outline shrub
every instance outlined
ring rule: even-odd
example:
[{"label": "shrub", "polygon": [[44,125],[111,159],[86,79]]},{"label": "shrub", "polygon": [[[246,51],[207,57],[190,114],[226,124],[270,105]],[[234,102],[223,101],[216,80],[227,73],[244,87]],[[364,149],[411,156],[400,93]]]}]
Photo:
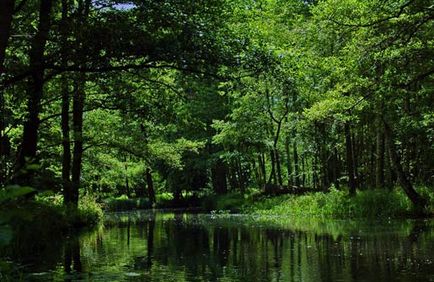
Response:
[{"label": "shrub", "polygon": [[121,211],[139,209],[148,209],[152,208],[152,205],[148,198],[139,198],[129,199],[129,198],[125,196],[120,196],[122,197],[115,198],[111,198],[104,200],[104,208],[109,211]]},{"label": "shrub", "polygon": [[229,210],[235,212],[241,211],[243,206],[251,202],[251,195],[247,194],[235,193],[229,193],[231,194],[219,195],[210,195],[206,197],[202,200],[202,206],[205,210],[216,211],[225,211]]},{"label": "shrub", "polygon": [[[401,188],[390,191],[380,190],[372,190],[358,191],[354,197],[350,197],[346,191],[340,191],[333,188],[329,193],[313,193],[299,196],[295,195],[286,195],[274,197],[263,197],[254,202],[251,206],[242,209],[248,213],[264,215],[283,215],[306,216],[317,216],[342,218],[355,217],[359,218],[366,217],[370,218],[375,217],[386,217],[407,216],[413,214],[413,206]],[[428,212],[433,213],[434,192],[428,188],[418,189],[425,198],[429,199],[430,204]]]},{"label": "shrub", "polygon": [[89,194],[88,194],[81,197],[78,204],[78,217],[81,224],[88,226],[95,225],[100,222],[103,216],[103,212],[101,204],[97,203],[95,197]]},{"label": "shrub", "polygon": [[47,192],[39,194],[35,197],[35,201],[41,208],[49,211],[54,209],[58,212],[54,213],[51,213],[61,220],[65,226],[70,227],[91,226],[95,225],[100,222],[103,216],[102,206],[96,201],[95,197],[89,194],[83,195],[80,197],[77,210],[63,206],[63,196],[60,194],[56,194]]}]

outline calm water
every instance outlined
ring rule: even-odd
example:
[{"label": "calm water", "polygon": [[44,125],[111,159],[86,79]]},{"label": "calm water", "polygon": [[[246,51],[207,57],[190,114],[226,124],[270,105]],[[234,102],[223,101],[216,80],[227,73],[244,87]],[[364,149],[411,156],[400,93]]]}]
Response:
[{"label": "calm water", "polygon": [[418,221],[380,221],[376,222],[358,221],[321,221],[302,219],[294,220],[274,218],[271,222],[265,223],[251,217],[235,215],[212,215],[136,212],[109,215],[110,226],[62,239],[43,239],[34,233],[32,242],[15,242],[14,247],[2,252],[9,258],[1,262],[2,280],[19,281],[225,281],[434,281],[434,224],[432,220]]}]

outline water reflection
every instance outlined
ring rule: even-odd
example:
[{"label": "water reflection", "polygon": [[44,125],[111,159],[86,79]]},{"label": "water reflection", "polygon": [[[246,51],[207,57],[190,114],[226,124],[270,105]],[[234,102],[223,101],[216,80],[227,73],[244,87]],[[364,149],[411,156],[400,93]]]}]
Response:
[{"label": "water reflection", "polygon": [[[112,226],[78,236],[71,236],[63,242],[63,254],[52,250],[38,253],[39,260],[33,260],[20,270],[26,280],[43,281],[51,280],[74,281],[81,280],[104,281],[322,281],[434,281],[433,252],[434,248],[433,221],[398,221],[390,223],[380,222],[309,222],[265,224],[241,217],[231,216],[218,217],[205,215],[158,213],[116,214],[112,220]],[[30,255],[13,251],[9,253],[11,259],[23,263],[23,259]],[[58,260],[57,264],[50,263],[53,259]]]},{"label": "water reflection", "polygon": [[65,273],[70,274],[72,270],[79,273],[82,272],[81,256],[80,251],[80,243],[78,237],[74,237],[71,239],[66,241],[64,245],[64,269]]}]

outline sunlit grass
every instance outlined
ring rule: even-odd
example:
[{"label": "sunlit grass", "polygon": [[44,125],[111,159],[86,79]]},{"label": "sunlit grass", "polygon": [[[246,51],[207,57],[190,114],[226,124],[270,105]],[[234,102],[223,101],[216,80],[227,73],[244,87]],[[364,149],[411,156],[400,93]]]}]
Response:
[{"label": "sunlit grass", "polygon": [[[267,215],[315,216],[338,218],[364,218],[387,217],[412,216],[414,212],[412,204],[402,190],[397,188],[390,191],[378,190],[380,189],[360,191],[353,197],[350,197],[347,192],[333,189],[328,193],[313,193],[299,196],[297,195],[286,195],[271,197],[263,197],[247,205],[244,205],[242,211],[250,214]],[[426,211],[428,215],[433,213],[433,191],[426,187],[417,189],[431,202]]]}]

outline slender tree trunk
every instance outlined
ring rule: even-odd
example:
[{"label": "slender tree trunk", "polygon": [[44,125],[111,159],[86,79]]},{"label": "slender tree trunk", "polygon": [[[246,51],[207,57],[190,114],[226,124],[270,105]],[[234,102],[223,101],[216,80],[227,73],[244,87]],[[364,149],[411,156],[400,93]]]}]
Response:
[{"label": "slender tree trunk", "polygon": [[302,154],[302,183],[301,183],[303,188],[306,187],[306,177],[305,168],[306,170],[305,165],[305,154]]},{"label": "slender tree trunk", "polygon": [[152,174],[150,169],[149,166],[146,170],[146,178],[148,195],[149,201],[150,199],[151,204],[155,204],[156,200],[155,196],[155,192],[153,183]]},{"label": "slender tree trunk", "polygon": [[[85,73],[78,73],[76,79],[75,90],[73,98],[73,112],[72,116],[73,128],[74,145],[72,158],[71,179],[72,177],[71,186],[71,203],[73,207],[77,207],[79,198],[79,190],[81,183],[82,162],[83,154],[83,115],[86,95],[85,91],[86,77]],[[85,24],[88,18],[91,3],[90,0],[80,0],[78,3],[78,11],[77,24]],[[78,47],[75,60],[78,65],[84,63],[80,59],[80,53],[85,51]],[[77,46],[81,46],[79,37],[76,41]]]},{"label": "slender tree trunk", "polygon": [[[385,154],[384,161],[385,159],[384,177],[385,187],[390,190],[393,186],[394,184],[392,178],[393,178],[392,176],[393,170],[389,153],[389,150],[385,147]],[[386,142],[385,145],[386,146],[387,146]]]},{"label": "slender tree trunk", "polygon": [[359,158],[358,150],[359,148],[357,140],[355,133],[355,130],[351,130],[351,126],[350,128],[351,135],[352,153],[353,164],[354,176],[355,186],[356,188],[359,187],[359,183],[360,179],[358,169],[359,162]]},{"label": "slender tree trunk", "polygon": [[[62,154],[62,179],[63,187],[64,203],[68,205],[71,201],[71,163],[72,157],[71,157],[70,122],[69,112],[70,108],[69,82],[66,74],[63,74],[61,81],[62,102],[61,119],[62,141],[63,156]],[[68,7],[67,0],[62,0],[62,51],[62,65],[65,66],[67,65],[67,48],[66,44],[68,33],[67,27]]]},{"label": "slender tree trunk", "polygon": [[339,189],[340,185],[339,181],[340,175],[340,163],[339,154],[337,148],[334,148],[334,183],[336,188]]},{"label": "slender tree trunk", "polygon": [[346,157],[347,171],[349,180],[348,182],[350,195],[355,195],[356,191],[355,174],[354,168],[353,151],[351,132],[350,126],[348,122],[346,122],[344,127],[345,131],[346,147]]},{"label": "slender tree trunk", "polygon": [[290,141],[288,136],[286,136],[285,141],[286,162],[287,173],[288,183],[288,188],[292,188],[293,184],[292,177],[291,156],[290,149]]},{"label": "slender tree trunk", "polygon": [[240,158],[237,158],[236,163],[237,167],[238,183],[239,189],[240,187],[240,192],[243,193],[245,192],[245,190],[247,182],[242,169],[241,162]]},{"label": "slender tree trunk", "polygon": [[229,171],[229,182],[231,190],[235,190],[236,189],[238,184],[237,183],[236,170],[235,165],[233,160],[232,159],[230,164]]},{"label": "slender tree trunk", "polygon": [[129,181],[128,173],[128,169],[127,158],[126,155],[124,161],[125,161],[124,165],[125,175],[125,186],[126,194],[128,197],[129,198],[131,197]]},{"label": "slender tree trunk", "polygon": [[271,150],[270,153],[271,170],[270,173],[269,178],[267,183],[270,184],[276,184],[277,182],[276,171],[275,166],[276,161],[275,159],[274,150]]},{"label": "slender tree trunk", "polygon": [[[0,77],[5,71],[4,64],[6,49],[10,35],[11,26],[14,6],[15,4],[15,0],[0,0],[0,66]],[[9,141],[7,137],[4,132],[6,126],[5,121],[5,107],[4,109],[5,100],[3,91],[0,90],[0,186],[5,183],[6,179],[6,157],[9,153],[8,150],[9,145]]]},{"label": "slender tree trunk", "polygon": [[276,164],[277,176],[278,184],[281,186],[283,186],[282,174],[281,170],[280,155],[276,148],[274,151],[276,158]]},{"label": "slender tree trunk", "polygon": [[[30,53],[30,63],[31,75],[29,81],[29,86],[27,91],[28,101],[27,109],[28,113],[27,119],[24,124],[22,141],[20,146],[20,150],[18,157],[16,170],[19,171],[25,166],[27,162],[34,162],[36,157],[38,137],[40,104],[43,95],[44,75],[44,52],[50,27],[50,21],[51,11],[53,0],[41,0],[39,11],[39,19],[38,30],[33,40]],[[29,182],[29,179],[24,180]]]},{"label": "slender tree trunk", "polygon": [[227,184],[226,177],[227,171],[225,163],[220,159],[218,159],[215,163],[211,169],[211,177],[213,188],[217,195],[218,194],[223,194],[227,193]]},{"label": "slender tree trunk", "polygon": [[252,161],[253,170],[255,178],[256,185],[259,187],[261,187],[261,182],[262,184],[261,178],[259,165],[257,165],[255,158],[254,156],[251,161]]},{"label": "slender tree trunk", "polygon": [[318,162],[317,155],[315,154],[313,159],[312,170],[313,188],[316,190],[318,187],[318,181],[319,183],[317,171],[318,169]]},{"label": "slender tree trunk", "polygon": [[[369,159],[369,187],[374,188],[376,187],[376,144],[371,144],[370,148],[369,149],[370,158]],[[383,170],[383,176],[384,174],[384,168]]]},{"label": "slender tree trunk", "polygon": [[62,159],[62,178],[63,186],[64,200],[65,204],[69,204],[71,201],[71,150],[70,136],[69,115],[70,102],[69,95],[68,82],[66,76],[64,76],[61,83],[62,83],[62,106],[61,119],[62,141],[63,154]]},{"label": "slender tree trunk", "polygon": [[15,0],[0,0],[0,8],[1,6],[0,13],[0,74],[5,73],[4,64],[6,49],[10,35],[13,13],[15,4]]},{"label": "slender tree trunk", "polygon": [[260,156],[259,157],[260,163],[260,167],[262,174],[263,183],[261,184],[265,185],[266,181],[266,173],[265,158],[265,154],[261,152]]},{"label": "slender tree trunk", "polygon": [[300,187],[299,167],[299,161],[297,148],[297,144],[295,140],[294,139],[293,146],[293,150],[294,168],[294,179],[295,185],[296,187]]},{"label": "slender tree trunk", "polygon": [[379,124],[377,131],[376,142],[376,163],[375,184],[377,188],[383,188],[385,187],[384,176],[384,166],[385,148],[385,144],[383,128],[385,128]]},{"label": "slender tree trunk", "polygon": [[77,77],[76,87],[73,99],[73,128],[74,144],[73,153],[72,168],[71,203],[76,207],[78,203],[81,171],[83,152],[83,113],[85,98],[85,92],[84,88],[85,84],[85,79],[84,75],[80,74],[78,78]]},{"label": "slender tree trunk", "polygon": [[418,211],[422,213],[427,204],[427,201],[417,193],[408,177],[403,169],[401,161],[394,142],[392,129],[387,122],[383,120],[384,126],[384,130],[386,142],[393,167],[397,175],[398,180],[404,191],[413,204],[418,210]]}]

